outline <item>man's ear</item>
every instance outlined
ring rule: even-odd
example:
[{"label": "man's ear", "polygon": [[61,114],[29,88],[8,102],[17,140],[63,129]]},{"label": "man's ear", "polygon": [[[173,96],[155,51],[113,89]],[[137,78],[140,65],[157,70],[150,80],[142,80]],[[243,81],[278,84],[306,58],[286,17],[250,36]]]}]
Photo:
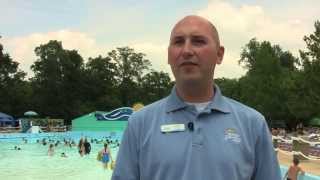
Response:
[{"label": "man's ear", "polygon": [[224,55],[225,48],[222,46],[220,46],[217,51],[217,62],[215,63],[220,64],[221,64],[223,59]]},{"label": "man's ear", "polygon": [[170,44],[167,48],[167,64],[171,65],[170,64],[169,59],[169,52]]},{"label": "man's ear", "polygon": [[167,64],[171,66],[171,62],[172,63],[170,60],[170,54],[169,56],[170,52],[170,48],[171,49],[170,45],[168,45],[167,52]]}]

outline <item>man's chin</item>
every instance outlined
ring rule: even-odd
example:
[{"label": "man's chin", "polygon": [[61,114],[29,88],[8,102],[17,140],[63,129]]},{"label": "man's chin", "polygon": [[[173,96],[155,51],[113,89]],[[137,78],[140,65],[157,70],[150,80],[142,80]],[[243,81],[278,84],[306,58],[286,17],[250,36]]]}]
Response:
[{"label": "man's chin", "polygon": [[201,78],[198,76],[186,76],[188,77],[181,78],[181,83],[187,85],[197,85],[201,82]]}]

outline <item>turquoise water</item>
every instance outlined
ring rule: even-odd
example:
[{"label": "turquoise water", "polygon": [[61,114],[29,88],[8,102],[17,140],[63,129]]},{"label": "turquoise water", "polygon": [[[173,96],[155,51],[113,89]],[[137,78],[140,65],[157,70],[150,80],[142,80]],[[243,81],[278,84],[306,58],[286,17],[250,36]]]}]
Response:
[{"label": "turquoise water", "polygon": [[[4,138],[0,136],[0,179],[3,180],[74,180],[86,180],[90,179],[99,180],[106,180],[111,179],[112,171],[104,169],[101,163],[96,160],[97,154],[103,147],[103,143],[99,144],[91,143],[91,154],[81,157],[76,146],[74,147],[64,146],[63,141],[63,137],[68,138],[74,138],[77,144],[81,134],[59,134],[59,136],[50,134],[46,134],[47,139],[60,139],[61,143],[55,148],[55,154],[51,157],[47,155],[48,145],[44,146],[36,141],[38,138],[42,138],[46,135],[38,136],[37,138],[33,137],[25,138],[29,141],[25,144],[21,138]],[[101,134],[95,134],[94,133],[86,137],[101,138]],[[111,148],[112,155],[115,157],[117,153],[118,148]],[[60,156],[63,151],[69,157],[65,158]],[[18,146],[22,150],[14,150],[14,146]]]},{"label": "turquoise water", "polygon": [[[52,133],[30,134],[12,134],[6,135],[0,134],[0,179],[4,180],[83,180],[93,179],[94,180],[106,180],[111,179],[112,170],[108,169],[109,170],[104,169],[101,163],[96,160],[97,154],[103,147],[103,143],[98,144],[94,143],[91,143],[92,148],[90,154],[82,157],[79,155],[77,147],[64,146],[63,142],[63,138],[67,139],[73,139],[77,143],[80,138],[85,136],[91,139],[104,139],[107,137],[114,140],[121,138],[121,133],[109,133],[87,132],[71,132],[67,133]],[[48,145],[44,146],[40,143],[36,143],[37,139],[41,140],[42,138],[60,140],[61,142],[55,149],[55,154],[51,157],[47,155]],[[307,175],[299,177],[299,180],[320,180],[320,176],[316,176],[309,174],[305,174]],[[114,160],[116,156],[118,149],[117,147],[112,147],[111,150]],[[286,172],[287,167],[281,165],[282,176]],[[65,158],[60,156],[63,151],[69,157]],[[21,148],[21,150],[14,150],[15,145]],[[22,142],[22,138],[27,139],[27,143]]]}]

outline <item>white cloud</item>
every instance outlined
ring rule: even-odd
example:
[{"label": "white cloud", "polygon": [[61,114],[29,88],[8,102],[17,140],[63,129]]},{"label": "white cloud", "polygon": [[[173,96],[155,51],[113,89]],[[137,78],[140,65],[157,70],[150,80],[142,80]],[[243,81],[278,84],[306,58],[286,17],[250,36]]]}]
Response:
[{"label": "white cloud", "polygon": [[[12,56],[14,60],[20,63],[19,68],[28,73],[29,77],[33,76],[30,66],[32,65],[37,58],[34,52],[34,49],[41,44],[47,43],[51,40],[55,40],[62,41],[63,48],[71,50],[72,49],[78,50],[79,53],[86,61],[88,57],[95,57],[99,55],[105,56],[109,51],[117,47],[121,47],[122,45],[116,42],[108,44],[98,44],[95,39],[96,38],[90,36],[86,33],[67,30],[61,30],[56,32],[40,33],[34,33],[24,37],[6,38],[1,39],[5,50]],[[167,57],[166,53],[167,45],[153,43],[139,42],[128,42],[129,46],[135,49],[136,52],[142,52],[146,54],[146,58],[150,60],[152,64],[152,68],[159,71],[160,70],[167,72],[170,72],[170,68],[167,64]]]},{"label": "white cloud", "polygon": [[71,50],[72,49],[78,50],[79,54],[85,59],[91,56],[96,56],[101,53],[103,48],[99,47],[96,43],[95,39],[82,32],[78,32],[66,30],[61,30],[56,32],[40,33],[34,33],[24,37],[7,38],[3,38],[2,42],[5,50],[12,56],[14,60],[20,63],[20,67],[23,71],[27,72],[29,77],[31,76],[31,72],[30,67],[37,58],[34,52],[34,49],[41,44],[47,43],[51,40],[55,40],[62,41],[63,48]]},{"label": "white cloud", "polygon": [[[21,64],[20,68],[29,73],[31,72],[29,67],[36,59],[34,52],[35,47],[45,43],[52,39],[62,41],[63,45],[65,49],[76,49],[85,58],[98,56],[99,54],[104,55],[112,49],[126,45],[133,47],[136,51],[145,53],[150,60],[155,70],[162,70],[171,73],[170,67],[167,64],[167,42],[170,30],[168,28],[171,22],[166,20],[159,22],[159,28],[148,23],[148,17],[144,17],[143,12],[133,10],[120,16],[115,8],[104,15],[99,16],[99,13],[94,14],[96,7],[92,9],[94,15],[87,19],[90,29],[86,28],[87,32],[66,30],[44,33],[35,33],[22,37],[18,37],[8,38],[4,37],[0,39],[6,51],[17,61]],[[313,32],[313,18],[320,17],[320,11],[316,8],[312,8],[320,4],[313,2],[303,2],[303,6],[298,3],[291,3],[291,1],[285,1],[289,4],[283,4],[283,8],[277,6],[276,10],[259,5],[253,5],[243,4],[239,6],[225,0],[210,0],[206,7],[193,13],[206,17],[216,25],[219,31],[222,44],[226,47],[226,52],[223,64],[217,67],[216,77],[240,77],[245,71],[238,64],[241,49],[252,37],[257,37],[259,41],[263,40],[267,40],[273,43],[278,44],[286,50],[291,50],[296,56],[299,49],[304,49],[305,45],[302,39],[303,36]],[[178,19],[176,15],[170,19]],[[115,17],[110,19],[110,13]]]},{"label": "white cloud", "polygon": [[[298,56],[298,49],[304,49],[304,43],[302,39],[303,36],[313,32],[312,27],[309,26],[311,22],[305,22],[300,19],[300,16],[292,11],[287,12],[283,8],[281,12],[273,12],[257,5],[248,5],[236,6],[224,0],[211,0],[206,8],[198,11],[197,14],[207,18],[217,26],[221,40],[227,51],[223,64],[218,69],[218,73],[216,73],[218,77],[220,76],[219,72],[222,72],[221,76],[230,77],[238,77],[245,72],[237,65],[240,58],[241,47],[248,43],[250,39],[256,37],[259,41],[266,40],[272,42],[270,43],[278,44],[285,50],[289,50]],[[276,15],[278,13],[279,17],[282,13],[286,14],[286,18],[278,19]],[[308,8],[303,10],[307,12]]]},{"label": "white cloud", "polygon": [[134,43],[130,45],[129,46],[134,48],[136,52],[142,52],[146,54],[146,58],[150,60],[152,65],[152,68],[158,71],[164,71],[170,73],[171,73],[171,71],[169,66],[167,63],[167,44],[163,44],[149,43],[151,42],[146,43],[140,42],[142,43]]}]

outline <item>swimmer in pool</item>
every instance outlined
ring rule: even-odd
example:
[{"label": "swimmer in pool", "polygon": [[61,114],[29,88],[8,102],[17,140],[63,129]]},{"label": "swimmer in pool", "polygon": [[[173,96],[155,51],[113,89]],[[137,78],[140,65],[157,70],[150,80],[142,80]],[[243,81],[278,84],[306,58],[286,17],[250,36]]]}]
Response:
[{"label": "swimmer in pool", "polygon": [[298,178],[299,172],[302,175],[304,175],[305,172],[304,171],[299,165],[300,162],[298,158],[294,157],[293,162],[293,163],[289,168],[285,176],[285,178],[288,178],[285,180],[297,180]]},{"label": "swimmer in pool", "polygon": [[110,149],[109,148],[107,142],[106,144],[105,142],[104,147],[99,153],[101,154],[101,162],[103,163],[104,167],[104,168],[108,169],[108,165],[111,159],[111,163],[113,162]]},{"label": "swimmer in pool", "polygon": [[48,152],[48,156],[53,156],[54,152],[54,146],[55,145],[51,144],[49,146]]}]

